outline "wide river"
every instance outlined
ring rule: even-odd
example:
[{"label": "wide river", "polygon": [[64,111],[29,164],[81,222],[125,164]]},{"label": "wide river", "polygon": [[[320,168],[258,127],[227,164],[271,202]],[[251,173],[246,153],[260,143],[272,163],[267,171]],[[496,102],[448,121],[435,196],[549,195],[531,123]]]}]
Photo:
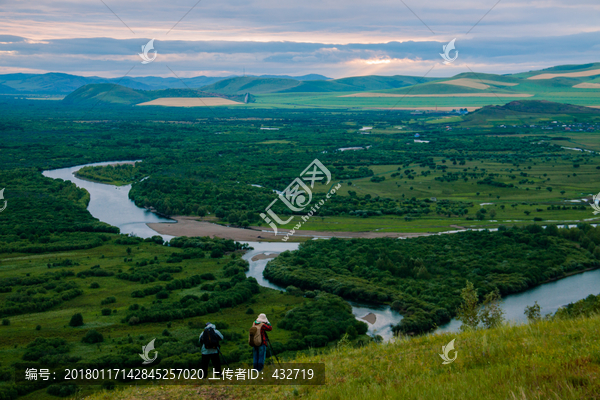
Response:
[{"label": "wide river", "polygon": [[[174,222],[173,220],[161,217],[135,205],[128,195],[131,185],[117,186],[92,182],[75,177],[74,172],[87,165],[109,165],[117,162],[102,162],[46,171],[42,174],[50,178],[68,180],[91,193],[88,209],[93,216],[111,225],[119,227],[124,234],[134,234],[139,237],[145,238],[157,235],[161,236],[166,240],[170,240],[173,236],[159,234],[145,224],[160,222]],[[542,314],[554,313],[559,307],[584,298],[591,294],[600,294],[600,270],[594,270],[542,285],[520,293],[507,296],[503,299],[502,304],[506,319],[518,323],[525,322],[524,308],[537,301],[542,309]],[[391,325],[399,323],[403,316],[386,306],[350,302],[354,315],[360,319],[371,312],[376,318],[374,325],[369,323],[369,333],[381,335],[386,341],[392,337]],[[246,253],[243,258],[249,261],[250,267],[247,276],[255,277],[260,285],[279,290],[286,290],[266,280],[262,275],[268,259],[254,261],[250,260],[257,254],[277,254],[284,251],[298,249],[298,243],[267,242],[248,242],[255,249]],[[439,328],[438,332],[453,332],[459,329],[461,322],[455,320]]]}]

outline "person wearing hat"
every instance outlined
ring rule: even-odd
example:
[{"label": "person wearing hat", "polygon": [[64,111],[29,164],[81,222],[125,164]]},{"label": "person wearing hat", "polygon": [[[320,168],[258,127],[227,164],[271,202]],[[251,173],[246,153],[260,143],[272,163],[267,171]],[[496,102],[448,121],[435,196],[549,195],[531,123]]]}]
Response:
[{"label": "person wearing hat", "polygon": [[208,378],[208,368],[209,362],[212,362],[214,372],[220,376],[221,372],[221,363],[219,355],[219,344],[220,340],[223,340],[223,336],[216,328],[214,324],[207,322],[204,330],[199,337],[199,341],[202,345],[201,352],[201,368],[204,373],[203,378]]},{"label": "person wearing hat", "polygon": [[261,342],[260,346],[253,345],[253,368],[261,372],[264,367],[264,363],[266,355],[267,340],[266,333],[268,331],[272,331],[272,327],[264,313],[261,313],[254,322],[252,328],[256,328],[260,332]]}]

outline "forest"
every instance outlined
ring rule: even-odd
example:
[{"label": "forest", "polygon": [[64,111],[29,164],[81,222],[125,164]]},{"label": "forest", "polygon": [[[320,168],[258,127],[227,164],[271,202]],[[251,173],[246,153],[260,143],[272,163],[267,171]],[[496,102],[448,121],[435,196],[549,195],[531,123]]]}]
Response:
[{"label": "forest", "polygon": [[[388,304],[405,317],[394,332],[413,336],[428,332],[455,316],[466,281],[473,282],[481,298],[497,289],[504,296],[599,265],[600,230],[585,223],[571,229],[557,229],[552,220],[593,218],[588,204],[565,203],[595,189],[593,179],[600,164],[595,153],[563,150],[565,136],[531,127],[526,131],[454,125],[452,130],[406,112],[335,110],[190,110],[107,108],[90,109],[6,98],[0,110],[0,187],[9,206],[1,213],[0,248],[0,400],[36,392],[40,387],[13,387],[9,367],[18,362],[78,363],[91,362],[107,366],[139,365],[139,349],[155,337],[162,366],[195,366],[199,358],[198,333],[209,319],[225,336],[223,350],[232,364],[250,362],[251,353],[245,340],[249,322],[265,311],[273,324],[273,350],[283,358],[328,351],[340,341],[359,347],[378,340],[367,335],[367,324],[355,319],[346,300]],[[273,190],[282,190],[317,157],[332,173],[331,184],[314,186],[314,199],[322,199],[332,183],[343,186],[310,222],[318,229],[362,229],[361,222],[389,223],[387,230],[410,232],[445,230],[451,225],[480,222],[501,224],[498,231],[474,231],[407,239],[340,239],[305,241],[296,252],[285,252],[268,264],[264,276],[288,290],[284,292],[260,287],[255,279],[245,277],[249,264],[240,258],[250,246],[232,240],[203,237],[177,237],[166,243],[159,235],[144,239],[120,234],[119,229],[101,222],[88,213],[89,194],[70,182],[43,177],[44,170],[104,161],[143,161],[119,166],[83,168],[78,175],[84,179],[119,185],[131,184],[130,198],[138,205],[166,215],[190,215],[218,223],[260,229],[260,213],[277,197]],[[578,315],[597,309],[597,299],[591,297],[560,312]],[[48,396],[73,395],[77,389],[62,385],[42,388]],[[272,208],[280,215],[291,215],[291,211],[279,203]],[[371,134],[358,133],[361,126],[374,126]],[[514,226],[495,221],[501,217],[515,221]],[[429,143],[414,142],[417,133]],[[261,130],[263,126],[278,127],[279,131]],[[409,225],[429,220],[430,226]]]},{"label": "forest", "polygon": [[471,231],[455,234],[437,235],[404,240],[390,239],[360,239],[344,240],[333,238],[329,240],[309,241],[301,244],[298,251],[282,253],[278,258],[269,262],[264,273],[265,277],[281,286],[292,285],[306,291],[318,290],[334,294],[349,300],[388,304],[405,317],[394,329],[405,334],[425,333],[450,321],[461,302],[460,291],[468,281],[473,283],[481,299],[497,288],[502,296],[522,291],[547,281],[563,277],[571,273],[600,266],[600,229],[581,223],[576,229],[557,229],[553,224],[544,229],[539,225],[509,228],[501,226],[497,232],[484,231],[480,232]]},{"label": "forest", "polygon": [[[273,190],[283,190],[316,157],[332,172],[332,183],[343,182],[343,188],[319,210],[319,215],[332,221],[374,219],[413,221],[439,221],[448,226],[455,221],[491,221],[496,214],[512,221],[526,212],[526,220],[572,219],[576,216],[571,207],[538,211],[589,190],[589,179],[599,166],[596,152],[573,152],[556,145],[572,139],[540,128],[527,128],[525,135],[497,128],[475,128],[453,124],[453,129],[427,122],[434,116],[414,116],[407,112],[292,110],[230,110],[142,109],[130,114],[128,107],[90,109],[22,100],[5,99],[0,128],[2,154],[0,158],[0,186],[8,188],[4,194],[11,204],[27,202],[27,194],[18,185],[56,185],[34,175],[41,170],[111,160],[143,160],[133,165],[82,168],[77,174],[83,178],[110,184],[133,184],[129,196],[139,206],[155,210],[163,215],[191,215],[239,227],[262,226],[260,214],[275,198]],[[515,204],[526,205],[516,218],[517,208],[504,208],[477,215],[478,204],[484,197],[505,206]],[[327,192],[329,186],[317,184],[313,190],[317,201]],[[291,215],[291,211],[278,201],[272,208],[279,215]],[[375,126],[371,134],[362,134],[356,130],[363,125]],[[415,143],[413,137],[418,134],[429,143]],[[312,229],[326,229],[314,219]],[[261,130],[264,125],[280,129],[276,131]],[[98,224],[78,229],[103,229]],[[365,150],[341,151],[342,147]]]}]

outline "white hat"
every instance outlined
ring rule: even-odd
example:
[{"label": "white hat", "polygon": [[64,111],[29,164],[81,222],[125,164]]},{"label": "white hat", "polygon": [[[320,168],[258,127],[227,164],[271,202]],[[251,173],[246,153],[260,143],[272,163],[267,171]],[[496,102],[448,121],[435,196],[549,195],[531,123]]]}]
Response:
[{"label": "white hat", "polygon": [[258,317],[256,321],[260,323],[269,323],[269,322],[265,314],[263,313],[261,313]]}]

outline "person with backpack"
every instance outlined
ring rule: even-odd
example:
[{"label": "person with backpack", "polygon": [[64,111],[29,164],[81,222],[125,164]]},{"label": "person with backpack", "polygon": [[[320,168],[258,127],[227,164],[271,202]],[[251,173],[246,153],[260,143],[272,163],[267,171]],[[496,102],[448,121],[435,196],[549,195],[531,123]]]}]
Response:
[{"label": "person with backpack", "polygon": [[266,355],[267,342],[266,331],[272,331],[272,327],[264,313],[261,313],[258,317],[250,329],[249,334],[249,345],[253,347],[253,368],[261,372],[264,367],[264,363]]},{"label": "person with backpack", "polygon": [[219,377],[221,373],[221,363],[219,353],[220,341],[223,340],[223,336],[216,328],[214,324],[207,322],[204,330],[199,337],[199,343],[202,344],[201,352],[202,356],[201,361],[201,368],[204,373],[203,378],[208,378],[208,368],[209,362],[212,362],[213,369],[217,371]]}]

